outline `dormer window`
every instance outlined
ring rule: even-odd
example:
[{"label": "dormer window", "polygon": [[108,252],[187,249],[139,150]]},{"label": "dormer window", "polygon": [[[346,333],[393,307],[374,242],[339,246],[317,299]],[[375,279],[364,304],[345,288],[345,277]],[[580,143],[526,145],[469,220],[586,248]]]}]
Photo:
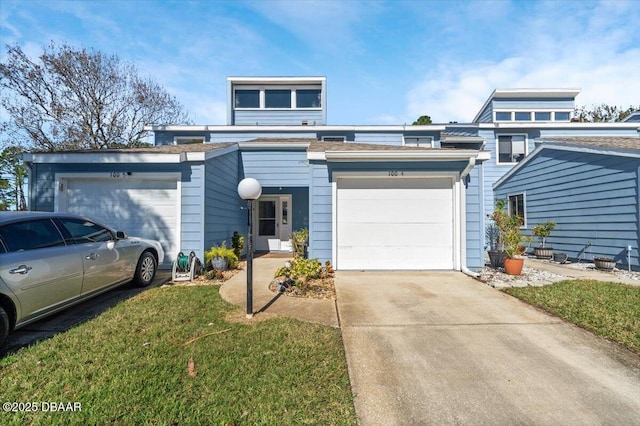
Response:
[{"label": "dormer window", "polygon": [[283,89],[266,89],[265,92],[265,108],[282,108],[291,109],[291,90]]},{"label": "dormer window", "polygon": [[535,112],[535,121],[551,121],[551,113],[549,112]]},{"label": "dormer window", "polygon": [[501,112],[499,111],[495,113],[495,120],[498,121],[511,121],[511,112]]},{"label": "dormer window", "polygon": [[205,143],[205,137],[203,136],[178,136],[174,137],[174,145],[195,144],[200,144]]},{"label": "dormer window", "polygon": [[242,90],[235,90],[235,108],[260,108],[260,90],[248,90],[244,89]]},{"label": "dormer window", "polygon": [[274,86],[258,87],[238,88],[234,90],[234,100],[233,104],[235,109],[320,109],[322,106],[322,97],[320,88],[306,87],[292,87]]},{"label": "dormer window", "polygon": [[296,108],[321,108],[321,89],[297,89],[296,92]]}]

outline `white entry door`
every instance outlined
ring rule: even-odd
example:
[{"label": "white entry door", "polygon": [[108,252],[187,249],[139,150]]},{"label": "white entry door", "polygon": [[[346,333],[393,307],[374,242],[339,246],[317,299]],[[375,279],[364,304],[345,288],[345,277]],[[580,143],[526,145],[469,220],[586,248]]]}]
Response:
[{"label": "white entry door", "polygon": [[292,229],[291,224],[291,195],[277,195],[271,196],[267,195],[262,197],[256,201],[254,213],[255,250],[259,251],[291,251],[291,246],[290,241]]}]

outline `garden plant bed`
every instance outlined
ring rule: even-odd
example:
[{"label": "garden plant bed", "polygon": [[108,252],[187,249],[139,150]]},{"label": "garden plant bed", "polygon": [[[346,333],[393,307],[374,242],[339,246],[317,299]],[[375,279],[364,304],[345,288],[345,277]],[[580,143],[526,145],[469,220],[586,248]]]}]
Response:
[{"label": "garden plant bed", "polygon": [[[334,277],[326,277],[328,278],[313,279],[308,281],[302,285],[291,285],[283,291],[284,296],[318,299],[328,299],[335,300],[336,298],[334,282]],[[278,293],[280,284],[285,281],[285,277],[279,277],[270,282],[269,289],[272,291]]]}]

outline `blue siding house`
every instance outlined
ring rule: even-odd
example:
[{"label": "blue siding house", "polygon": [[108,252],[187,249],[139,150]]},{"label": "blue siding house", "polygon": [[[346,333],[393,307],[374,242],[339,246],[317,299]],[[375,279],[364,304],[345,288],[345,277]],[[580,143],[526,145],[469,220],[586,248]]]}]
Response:
[{"label": "blue siding house", "polygon": [[[29,197],[32,209],[68,211],[89,215],[126,231],[163,241],[169,262],[179,252],[195,251],[199,257],[212,245],[229,240],[234,231],[246,233],[247,210],[235,191],[240,180],[250,176],[261,182],[264,190],[255,207],[256,249],[263,251],[291,251],[291,232],[308,227],[310,256],[331,262],[338,270],[457,270],[469,273],[484,266],[486,215],[493,210],[495,182],[497,197],[521,184],[519,172],[540,157],[539,147],[562,138],[622,138],[640,142],[637,122],[611,123],[581,123],[572,121],[577,89],[495,89],[471,123],[412,125],[331,125],[327,123],[326,77],[228,77],[227,123],[223,125],[154,125],[146,128],[154,133],[155,145],[148,148],[69,153],[34,153],[24,156],[31,175]],[[626,232],[638,228],[637,222],[619,222]],[[543,218],[532,209],[528,219],[532,224]],[[575,160],[561,156],[553,164],[561,165]],[[580,249],[566,241],[566,251]],[[562,170],[555,185],[562,188],[562,175]],[[610,240],[608,248],[620,245]]]},{"label": "blue siding house", "polygon": [[528,231],[536,224],[551,220],[557,223],[557,227],[546,241],[557,251],[566,253],[570,258],[591,261],[593,257],[606,257],[615,259],[619,267],[627,268],[629,253],[633,269],[638,269],[640,236],[640,140],[636,137],[560,137],[543,139],[534,152],[494,184],[495,198],[506,199],[523,196],[526,227]]}]

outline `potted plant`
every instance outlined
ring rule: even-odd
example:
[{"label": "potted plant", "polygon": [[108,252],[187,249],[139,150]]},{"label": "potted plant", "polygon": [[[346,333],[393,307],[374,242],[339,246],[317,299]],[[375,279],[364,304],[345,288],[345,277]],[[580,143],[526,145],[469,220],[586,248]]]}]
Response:
[{"label": "potted plant", "polygon": [[597,269],[608,271],[612,271],[615,268],[616,262],[614,259],[605,257],[594,257],[594,263]]},{"label": "potted plant", "polygon": [[205,252],[205,264],[210,265],[212,269],[222,271],[226,270],[230,268],[232,269],[237,267],[238,262],[238,258],[235,254],[233,248],[226,248],[226,242],[223,241],[220,245],[212,246],[209,250]]},{"label": "potted plant", "polygon": [[536,258],[547,259],[551,259],[553,256],[553,247],[545,247],[545,240],[551,233],[556,226],[556,223],[552,221],[546,221],[548,222],[541,223],[533,227],[532,230],[533,234],[539,239],[541,246],[534,248],[534,253]]},{"label": "potted plant", "polygon": [[507,225],[510,219],[505,209],[505,200],[497,200],[495,204],[495,208],[490,217],[493,223],[490,223],[487,227],[485,234],[489,242],[490,250],[487,251],[490,259],[490,263],[493,268],[503,267],[503,258],[505,257],[504,246],[505,235],[507,230]]},{"label": "potted plant", "polygon": [[521,220],[519,216],[511,216],[510,225],[507,230],[505,236],[505,253],[504,264],[505,272],[510,275],[520,275],[522,271],[524,263],[524,259],[518,256],[521,254],[521,246],[523,242],[526,242],[526,238],[521,234],[520,227]]}]

